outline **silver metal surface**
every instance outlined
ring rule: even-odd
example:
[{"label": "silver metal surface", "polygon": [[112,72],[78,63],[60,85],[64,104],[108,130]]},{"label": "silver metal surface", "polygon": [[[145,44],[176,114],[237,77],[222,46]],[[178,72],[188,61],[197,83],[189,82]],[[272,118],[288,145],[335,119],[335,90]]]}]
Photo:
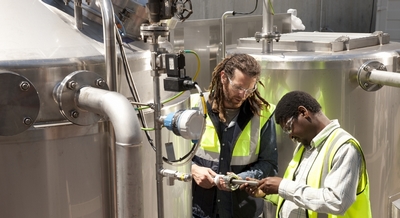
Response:
[{"label": "silver metal surface", "polygon": [[389,197],[390,207],[389,218],[399,218],[400,216],[400,193],[398,193],[394,195]]},{"label": "silver metal surface", "polygon": [[[138,146],[116,146],[116,134],[120,134],[129,129],[115,131],[113,124],[103,120],[87,126],[73,125],[59,111],[59,106],[53,98],[53,88],[72,72],[84,70],[96,73],[106,80],[112,91],[117,91],[128,98],[132,97],[125,78],[122,61],[118,63],[118,51],[112,50],[118,48],[114,38],[114,16],[127,11],[124,18],[132,14],[130,1],[102,1],[106,14],[101,15],[101,8],[93,1],[86,1],[88,8],[83,4],[82,30],[78,31],[75,27],[74,7],[71,0],[66,7],[63,0],[7,0],[2,2],[0,14],[8,19],[0,19],[0,26],[8,32],[0,35],[0,68],[26,78],[35,88],[40,100],[40,108],[35,123],[24,131],[16,135],[0,136],[1,171],[0,184],[0,217],[65,218],[75,217],[96,218],[118,217],[118,206],[125,207],[119,211],[135,211],[134,206],[143,203],[143,217],[158,217],[155,200],[162,196],[164,201],[163,211],[168,218],[191,218],[191,183],[176,181],[173,186],[168,186],[166,179],[157,179],[160,163],[156,166],[156,155],[152,141],[145,141],[141,152]],[[308,91],[321,100],[328,115],[339,118],[342,125],[360,140],[365,152],[370,173],[372,200],[374,217],[387,217],[389,208],[388,197],[400,192],[395,169],[399,148],[399,103],[392,99],[399,99],[398,89],[386,86],[374,92],[365,92],[357,83],[357,71],[366,61],[375,60],[387,66],[388,71],[398,72],[400,67],[398,44],[385,43],[385,36],[375,35],[373,39],[383,46],[363,47],[364,39],[349,41],[343,38],[330,44],[316,41],[296,44],[301,50],[283,50],[265,58],[259,51],[260,47],[237,49],[257,56],[263,67],[263,80],[267,86],[263,93],[270,102],[275,103],[289,89],[302,89]],[[209,85],[211,71],[216,65],[220,40],[220,12],[217,19],[179,23],[171,36],[177,50],[192,49],[198,53],[202,63],[199,83],[203,89]],[[140,42],[125,40],[128,60],[142,103],[154,103],[153,80],[150,67],[151,53],[148,46]],[[261,16],[248,17],[238,17],[226,19],[226,47],[231,50],[237,39],[254,35],[256,31],[261,29]],[[161,137],[157,136],[159,150],[158,157],[166,155],[164,143],[173,142],[176,158],[183,157],[192,147],[191,142],[176,136],[163,127]],[[133,198],[131,193],[141,185],[127,187],[126,195],[120,195],[119,202],[130,202],[132,205],[117,205],[117,184],[113,179],[119,171],[118,178],[130,180],[143,174],[143,199]],[[290,140],[280,135],[280,157],[280,168],[284,168],[293,151]],[[162,114],[188,108],[188,94],[176,101],[160,105]],[[128,35],[135,37],[144,17],[130,17],[124,22]],[[147,109],[144,114],[151,128],[157,121],[158,115]],[[186,174],[190,174],[190,164],[167,167]],[[162,91],[159,96],[161,100],[167,99],[176,93]],[[196,73],[196,64],[187,65],[187,72]],[[322,53],[309,48],[310,44],[323,47]],[[32,11],[36,16],[21,16],[23,11]],[[187,63],[196,63],[194,56],[187,55]],[[296,2],[314,12],[316,8]],[[157,186],[164,187],[161,193],[157,193]],[[300,19],[306,10],[298,10]],[[217,3],[226,11],[226,4]],[[336,44],[340,51],[333,53],[327,51],[336,50]],[[151,139],[155,139],[154,132],[150,132]],[[304,24],[312,24],[308,18]],[[89,12],[93,19],[87,19]],[[249,3],[241,1],[241,6]],[[159,75],[162,80],[166,75]],[[103,28],[102,15],[105,22]]]},{"label": "silver metal surface", "polygon": [[99,121],[102,118],[99,114],[81,107],[79,107],[78,102],[76,98],[81,88],[88,86],[97,87],[100,89],[108,90],[108,86],[105,82],[103,78],[99,75],[93,72],[83,70],[81,71],[76,71],[72,73],[67,76],[56,86],[55,86],[53,94],[56,101],[58,103],[61,114],[72,123],[80,125],[91,125]]},{"label": "silver metal surface", "polygon": [[369,61],[365,63],[359,68],[357,75],[357,79],[360,86],[362,88],[367,91],[374,91],[378,90],[384,86],[380,83],[375,83],[369,80],[369,77],[371,74],[372,69],[379,69],[383,68],[381,66],[385,67],[384,66],[383,64],[377,61]]},{"label": "silver metal surface", "polygon": [[35,87],[27,78],[16,73],[8,71],[0,71],[0,124],[0,136],[7,136],[16,135],[26,130],[32,126],[36,120],[40,109],[40,101],[39,96]]},{"label": "silver metal surface", "polygon": [[116,31],[113,5],[111,0],[97,0],[96,3],[101,9],[102,21],[103,27],[104,47],[106,74],[106,81],[111,91],[115,91],[117,89],[116,84],[117,60],[116,45],[115,47],[116,41]]},{"label": "silver metal surface", "polygon": [[69,125],[47,128],[32,128],[18,135],[5,137],[0,137],[0,169],[3,176],[0,177],[0,217],[6,217],[64,218],[77,217],[86,217],[91,218],[108,217],[111,209],[109,205],[109,176],[106,151],[111,141],[109,135],[103,131],[107,123],[101,123],[91,126],[83,126]]},{"label": "silver metal surface", "polygon": [[[400,152],[400,140],[398,132],[400,131],[400,100],[400,88],[385,86],[374,92],[367,91],[360,87],[357,78],[357,73],[364,63],[371,61],[379,62],[392,72],[399,72],[400,43],[391,42],[386,44],[335,52],[303,52],[289,49],[276,51],[269,55],[263,55],[259,49],[241,47],[236,49],[230,49],[228,53],[244,52],[252,55],[258,60],[262,67],[261,81],[265,84],[265,88],[259,87],[262,94],[269,102],[276,104],[285,93],[294,90],[302,90],[308,92],[320,102],[324,113],[332,119],[338,119],[341,126],[355,136],[361,144],[366,159],[370,182],[370,198],[373,217],[389,217],[390,202],[389,197],[399,193],[400,189],[399,178],[397,171],[397,163]],[[294,146],[293,142],[278,128],[277,130],[278,138],[279,166],[284,170],[292,157]],[[283,175],[283,170],[278,173]]]},{"label": "silver metal surface", "polygon": [[[175,29],[170,30],[170,41],[173,43],[175,51],[182,50],[192,50],[198,54],[200,61],[201,69],[200,75],[196,80],[202,89],[207,89],[211,79],[211,72],[221,59],[222,40],[221,27],[221,17],[219,14],[218,19],[194,20],[186,20],[188,21],[178,23]],[[232,44],[237,45],[237,40],[246,37],[253,37],[256,31],[260,31],[262,28],[262,16],[260,15],[242,16],[236,15],[225,20],[226,24],[225,29],[225,39],[226,49],[232,48]],[[278,14],[278,13],[273,16],[274,20],[273,22],[277,25],[277,30],[282,33],[286,33],[291,32],[291,21],[290,14],[286,13]],[[189,64],[186,66],[187,74],[193,78],[197,70],[197,64]],[[196,57],[192,55],[186,55],[186,63],[197,63]],[[252,38],[253,42],[260,46],[262,45],[256,42],[254,38]],[[200,36],[208,36],[206,37],[198,37]]]},{"label": "silver metal surface", "polygon": [[[106,50],[102,22],[97,23],[82,17],[83,27],[79,32],[75,27],[74,11],[61,0],[28,0],[18,1],[6,0],[0,8],[0,14],[19,24],[11,25],[7,19],[0,19],[0,26],[5,29],[9,28],[8,34],[0,34],[0,68],[5,71],[15,73],[25,78],[35,87],[40,103],[36,121],[26,130],[16,135],[8,136],[0,136],[1,170],[3,176],[0,179],[0,217],[65,218],[77,217],[96,218],[105,218],[122,216],[157,217],[156,207],[154,203],[159,194],[155,192],[156,185],[155,152],[146,140],[145,146],[127,146],[124,141],[132,138],[121,138],[119,134],[134,133],[130,125],[115,126],[105,118],[111,119],[108,115],[94,123],[86,126],[73,124],[61,114],[59,105],[53,97],[54,88],[72,72],[87,71],[95,73],[102,78],[107,78],[108,63],[105,58]],[[124,46],[128,60],[142,103],[151,103],[153,99],[152,78],[150,70],[150,53],[147,45],[137,41],[128,41]],[[190,190],[191,184],[186,182],[176,182],[174,186],[164,189],[166,199],[165,213],[170,217],[188,217],[191,212]],[[163,130],[162,143],[173,141],[176,157],[182,157],[191,149],[190,142],[176,137],[170,132]],[[116,90],[123,95],[126,100],[132,98],[126,79],[122,62],[116,62],[116,69],[112,71],[116,77]],[[97,87],[91,79],[91,87],[81,87],[79,108],[86,110],[93,109],[84,104],[96,104],[85,96],[92,88]],[[184,109],[188,107],[186,94],[183,100],[166,105],[172,108]],[[181,172],[190,173],[188,164],[172,168]],[[168,99],[176,93],[162,91],[159,96],[163,100]],[[28,18],[20,15],[20,11],[32,11],[35,15]],[[145,184],[135,183],[142,176],[150,177]],[[121,112],[117,114],[125,123],[130,119]],[[154,121],[146,115],[150,128]],[[103,113],[102,105],[97,107],[99,115]],[[121,181],[130,181],[125,186],[117,183]],[[108,43],[114,49],[119,47],[114,43]],[[137,112],[132,112],[129,116],[136,116]],[[140,189],[145,196],[140,198]],[[162,74],[160,80],[166,77]],[[99,98],[97,103],[103,102]],[[112,180],[117,176],[117,181]],[[120,141],[115,138],[124,139]]]},{"label": "silver metal surface", "polygon": [[[148,14],[146,10],[145,3],[148,1],[124,0],[109,0],[113,3],[113,8],[117,21],[121,26],[121,31],[123,31],[125,36],[130,37],[136,39],[140,37],[140,28],[141,24],[148,22]],[[90,1],[89,3],[86,1],[81,3],[82,13],[83,17],[87,18],[92,21],[101,24],[102,22],[102,14],[100,5],[97,4],[96,1]],[[68,4],[70,8],[74,8],[76,6],[71,2]]]},{"label": "silver metal surface", "polygon": [[273,30],[278,28],[274,26],[273,20],[274,21],[273,1],[269,0],[264,0],[263,3],[263,14],[262,12],[263,20],[263,27],[261,31],[262,32],[256,32],[254,37],[257,43],[261,41],[262,53],[271,53],[273,50],[273,42],[275,41],[279,41],[280,37],[280,33],[276,30]]},{"label": "silver metal surface", "polygon": [[242,185],[243,184],[248,184],[250,186],[257,186],[258,184],[258,182],[254,181],[242,180],[236,179],[231,180],[231,183],[234,184]]},{"label": "silver metal surface", "polygon": [[[154,150],[146,140],[143,147],[143,176],[144,184],[143,188],[144,211],[144,217],[159,217],[155,199],[161,196],[157,189],[157,185],[154,181],[161,181],[164,199],[163,200],[163,207],[164,217],[169,218],[186,218],[192,216],[192,202],[191,200],[192,192],[191,188],[192,186],[191,182],[175,181],[173,186],[168,186],[168,179],[157,180],[156,175],[152,172],[156,172],[156,156]],[[177,136],[165,128],[161,128],[161,145],[159,145],[162,151],[162,156],[167,158],[167,155],[165,143],[172,141],[176,159],[178,160],[189,153],[193,145],[190,141]],[[165,116],[172,112],[189,108],[189,92],[185,92],[183,95],[174,100],[164,104],[161,114]],[[188,174],[191,174],[191,161],[185,164],[168,165],[165,161],[163,167],[173,170]],[[154,115],[151,110],[146,110],[145,112],[148,123],[153,123]],[[151,136],[153,137],[155,133],[154,131],[150,131]]]},{"label": "silver metal surface", "polygon": [[[274,43],[274,51],[299,51],[322,52],[334,52],[350,50],[384,44],[388,44],[390,40],[390,36],[387,34],[380,35],[365,33],[337,33],[315,32],[293,32],[295,33],[281,34],[279,41]],[[240,38],[238,41],[238,47],[249,48],[258,48],[261,46],[253,41],[256,39],[249,37],[251,38]]]},{"label": "silver metal surface", "polygon": [[[386,17],[387,10],[380,10],[394,3],[393,1],[388,1],[388,4],[383,4],[377,8],[376,1],[370,0],[357,0],[351,1],[341,0],[333,2],[317,0],[310,0],[306,2],[293,0],[282,0],[275,1],[274,8],[275,13],[285,13],[289,9],[297,9],[297,15],[303,22],[308,32],[318,31],[341,32],[368,32],[373,31],[376,10],[383,15],[380,17]],[[256,0],[245,1],[241,0],[219,0],[217,1],[193,1],[193,7],[195,11],[190,18],[193,20],[205,20],[219,18],[225,11],[232,10],[243,12],[250,12],[255,8]],[[260,0],[258,6],[253,15],[262,15],[261,1]],[[397,7],[391,7],[391,13],[396,13]],[[383,27],[386,24],[383,19],[379,19]],[[398,18],[398,16],[387,18],[389,19]],[[389,27],[394,27],[395,23],[391,26],[387,23]],[[395,33],[396,29],[391,31]],[[255,36],[253,31],[252,36]]]}]

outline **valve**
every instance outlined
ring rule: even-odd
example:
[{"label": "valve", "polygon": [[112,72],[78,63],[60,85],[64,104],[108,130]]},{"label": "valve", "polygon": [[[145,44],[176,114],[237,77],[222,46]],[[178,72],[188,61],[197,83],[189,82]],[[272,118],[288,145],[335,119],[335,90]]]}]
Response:
[{"label": "valve", "polygon": [[174,185],[174,180],[182,181],[187,182],[191,181],[192,180],[192,176],[189,174],[180,173],[180,172],[172,170],[166,169],[162,169],[160,172],[160,174],[168,178],[167,183],[167,185],[171,186]]},{"label": "valve", "polygon": [[219,174],[214,177],[214,183],[216,184],[218,183],[220,178],[222,178],[223,179],[226,186],[233,191],[237,190],[241,184],[245,184],[246,183],[251,186],[257,186],[259,182],[255,181],[242,180],[240,177],[233,173],[228,173],[230,174],[224,175]]}]

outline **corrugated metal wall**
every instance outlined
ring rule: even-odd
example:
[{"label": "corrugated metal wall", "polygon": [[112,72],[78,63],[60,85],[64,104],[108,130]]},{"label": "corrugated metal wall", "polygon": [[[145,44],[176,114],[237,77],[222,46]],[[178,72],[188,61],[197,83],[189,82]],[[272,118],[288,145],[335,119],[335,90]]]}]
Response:
[{"label": "corrugated metal wall", "polygon": [[378,2],[377,11],[376,27],[377,30],[381,30],[390,34],[392,42],[393,41],[399,41],[400,43],[400,0],[382,0]]},{"label": "corrugated metal wall", "polygon": [[[309,0],[305,1],[289,0],[273,1],[274,9],[276,13],[286,13],[288,9],[292,8],[297,9],[298,16],[303,22],[307,31],[323,31],[346,32],[354,32],[367,33],[375,31],[376,0],[334,0]],[[189,19],[193,20],[213,18],[220,18],[225,11],[249,12],[254,9],[256,1],[258,1],[258,8],[252,15],[261,15],[263,0],[220,0],[216,1],[206,0],[192,0],[194,12]],[[399,2],[399,0],[390,2]],[[398,11],[400,7],[396,7]]]}]

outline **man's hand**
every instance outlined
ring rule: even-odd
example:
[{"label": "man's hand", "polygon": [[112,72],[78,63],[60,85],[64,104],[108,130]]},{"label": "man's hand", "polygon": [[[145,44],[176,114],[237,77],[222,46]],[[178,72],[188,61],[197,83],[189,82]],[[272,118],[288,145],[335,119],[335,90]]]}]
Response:
[{"label": "man's hand", "polygon": [[240,186],[241,189],[244,190],[250,195],[254,197],[264,197],[265,195],[274,194],[278,194],[279,185],[282,180],[282,178],[278,177],[268,177],[261,180],[258,180],[250,178],[246,178],[246,180],[258,181],[258,186],[249,186],[247,183]]},{"label": "man's hand", "polygon": [[213,179],[216,175],[216,174],[211,168],[203,167],[194,164],[193,163],[191,173],[192,171],[192,176],[196,183],[201,187],[207,189],[209,189],[215,186],[214,179]]},{"label": "man's hand", "polygon": [[[224,176],[220,176],[222,177],[216,178],[218,179],[216,183],[218,189],[224,191],[232,191],[238,189],[236,188],[232,189],[230,186],[234,184],[229,184],[224,180]],[[227,176],[232,175],[234,175],[234,177],[232,178],[239,179],[241,180],[242,178],[238,176],[231,172],[227,172]]]},{"label": "man's hand", "polygon": [[258,187],[260,189],[266,194],[278,194],[278,191],[280,183],[282,180],[282,178],[278,177],[268,177],[263,179],[262,179]]},{"label": "man's hand", "polygon": [[240,188],[241,190],[245,190],[250,196],[259,198],[263,198],[266,194],[260,189],[257,187],[261,184],[261,180],[259,180],[252,178],[246,177],[246,180],[251,181],[257,181],[258,183],[258,185],[256,186],[251,186],[247,183],[241,185]]}]

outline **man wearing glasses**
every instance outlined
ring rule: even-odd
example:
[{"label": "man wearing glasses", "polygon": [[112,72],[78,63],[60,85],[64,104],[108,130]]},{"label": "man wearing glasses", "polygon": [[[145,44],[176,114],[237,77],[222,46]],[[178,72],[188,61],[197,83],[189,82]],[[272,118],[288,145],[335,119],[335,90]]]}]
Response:
[{"label": "man wearing glasses", "polygon": [[245,185],[240,186],[253,196],[263,197],[277,205],[276,217],[283,218],[315,218],[325,217],[334,218],[338,217],[355,218],[368,218],[372,217],[369,196],[369,183],[364,156],[360,145],[356,139],[340,127],[338,120],[331,120],[322,113],[320,104],[309,94],[301,91],[294,91],[285,95],[277,104],[275,115],[275,120],[292,140],[298,143],[292,160],[289,164],[283,177],[269,177],[261,180],[258,187],[252,187]]},{"label": "man wearing glasses", "polygon": [[212,74],[212,80],[208,91],[206,128],[195,156],[192,160],[193,191],[193,217],[198,218],[255,218],[261,215],[264,203],[262,199],[258,199],[248,195],[244,190],[240,190],[225,183],[219,176],[232,173],[235,177],[243,179],[247,177],[258,179],[277,175],[277,162],[276,133],[273,115],[274,107],[261,97],[256,85],[263,85],[259,82],[260,72],[260,65],[252,56],[245,54],[235,54],[230,57],[226,58],[216,66]]}]

